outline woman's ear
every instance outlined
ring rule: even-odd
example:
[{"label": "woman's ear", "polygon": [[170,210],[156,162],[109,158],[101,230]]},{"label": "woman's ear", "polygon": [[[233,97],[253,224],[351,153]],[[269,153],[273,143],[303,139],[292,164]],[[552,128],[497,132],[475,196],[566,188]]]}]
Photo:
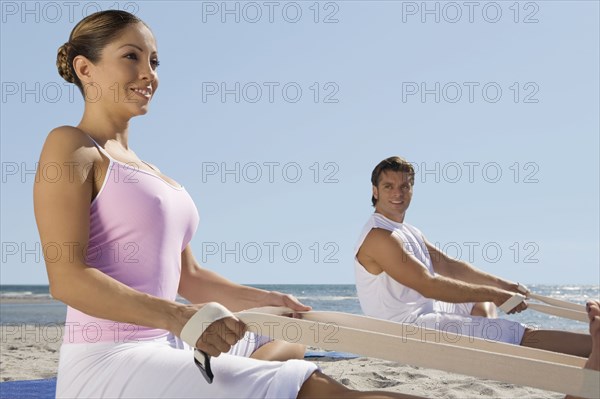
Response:
[{"label": "woman's ear", "polygon": [[74,71],[79,79],[84,85],[91,82],[92,80],[91,74],[93,65],[87,58],[81,55],[77,55],[73,60],[73,67]]}]

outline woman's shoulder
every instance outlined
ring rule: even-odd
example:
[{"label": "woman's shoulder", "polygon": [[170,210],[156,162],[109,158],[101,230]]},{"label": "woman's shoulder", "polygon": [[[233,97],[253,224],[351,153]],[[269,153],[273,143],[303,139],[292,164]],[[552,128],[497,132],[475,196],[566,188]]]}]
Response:
[{"label": "woman's shoulder", "polygon": [[91,143],[89,136],[80,129],[76,127],[67,125],[63,125],[55,128],[50,131],[47,136],[46,142],[57,142],[57,144],[68,145],[66,146],[80,144],[86,141]]},{"label": "woman's shoulder", "polygon": [[101,160],[101,156],[89,136],[79,128],[66,125],[57,127],[50,131],[47,136],[43,147],[41,157],[50,160],[66,162],[76,162],[82,164],[87,164]]}]

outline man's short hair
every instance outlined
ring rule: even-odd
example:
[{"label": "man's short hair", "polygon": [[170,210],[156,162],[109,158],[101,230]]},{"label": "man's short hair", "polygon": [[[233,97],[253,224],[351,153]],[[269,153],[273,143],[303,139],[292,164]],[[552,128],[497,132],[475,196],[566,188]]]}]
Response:
[{"label": "man's short hair", "polygon": [[[381,161],[374,169],[371,176],[371,181],[373,186],[377,187],[378,185],[381,174],[386,171],[403,172],[408,173],[410,177],[410,181],[411,185],[414,185],[414,178],[415,172],[413,167],[411,163],[404,159],[398,156],[392,156]],[[375,206],[378,200],[372,195],[372,205]]]}]

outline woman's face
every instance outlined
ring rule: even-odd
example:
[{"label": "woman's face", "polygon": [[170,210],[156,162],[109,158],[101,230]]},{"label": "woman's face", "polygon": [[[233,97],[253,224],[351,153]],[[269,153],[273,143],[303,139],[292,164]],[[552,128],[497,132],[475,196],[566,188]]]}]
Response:
[{"label": "woman's face", "polygon": [[156,69],[158,65],[158,57],[155,40],[150,30],[142,23],[134,23],[125,28],[120,35],[103,49],[100,61],[91,67],[90,83],[86,85],[86,102],[95,102],[101,104],[114,116],[120,116],[126,118],[145,114],[148,110],[148,104],[158,88],[158,77]]}]

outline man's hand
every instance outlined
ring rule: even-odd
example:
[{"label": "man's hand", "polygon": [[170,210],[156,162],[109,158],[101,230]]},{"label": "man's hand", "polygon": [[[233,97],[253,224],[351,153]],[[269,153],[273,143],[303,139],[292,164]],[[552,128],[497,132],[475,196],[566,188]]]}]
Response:
[{"label": "man's hand", "polygon": [[530,298],[531,292],[527,287],[519,283],[517,283],[516,292],[518,292],[524,295],[528,298]]},{"label": "man's hand", "polygon": [[[497,294],[493,301],[496,306],[499,307],[515,295],[516,293],[502,290],[498,290]],[[510,310],[507,314],[512,314],[519,313],[527,309],[527,303],[524,301],[518,305],[514,308]]]}]

